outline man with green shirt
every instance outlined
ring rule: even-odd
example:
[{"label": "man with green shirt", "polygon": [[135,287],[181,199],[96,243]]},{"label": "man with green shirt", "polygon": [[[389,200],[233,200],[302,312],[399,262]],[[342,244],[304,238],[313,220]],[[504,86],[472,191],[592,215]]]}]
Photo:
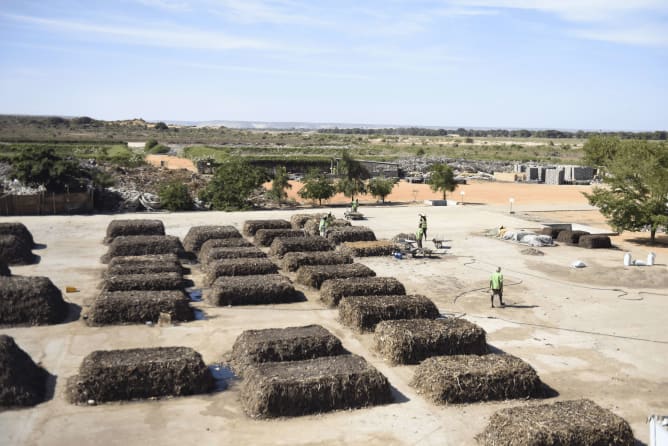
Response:
[{"label": "man with green shirt", "polygon": [[491,307],[494,308],[494,296],[497,295],[499,296],[500,305],[505,306],[503,299],[503,276],[500,271],[501,271],[501,267],[497,267],[496,272],[493,273],[490,279],[491,299]]}]

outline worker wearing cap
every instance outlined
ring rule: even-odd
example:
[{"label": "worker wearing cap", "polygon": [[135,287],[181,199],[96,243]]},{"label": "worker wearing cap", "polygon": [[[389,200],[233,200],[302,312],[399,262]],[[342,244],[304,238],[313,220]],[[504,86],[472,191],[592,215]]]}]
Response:
[{"label": "worker wearing cap", "polygon": [[320,220],[319,227],[320,236],[325,237],[326,237],[327,230],[331,222],[331,213],[327,214],[329,215],[323,215]]},{"label": "worker wearing cap", "polygon": [[503,299],[503,276],[501,273],[501,267],[497,267],[496,271],[492,275],[490,279],[491,299],[491,307],[494,308],[494,296],[497,295],[499,296],[500,305],[505,306]]}]

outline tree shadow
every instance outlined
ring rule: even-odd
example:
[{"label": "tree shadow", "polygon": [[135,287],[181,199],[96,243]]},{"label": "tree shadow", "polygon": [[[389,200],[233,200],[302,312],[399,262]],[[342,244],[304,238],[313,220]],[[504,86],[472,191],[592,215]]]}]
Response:
[{"label": "tree shadow", "polygon": [[626,242],[636,245],[649,248],[653,247],[668,248],[668,234],[662,235],[657,234],[654,243],[651,243],[649,236],[645,237],[636,237],[627,239]]}]

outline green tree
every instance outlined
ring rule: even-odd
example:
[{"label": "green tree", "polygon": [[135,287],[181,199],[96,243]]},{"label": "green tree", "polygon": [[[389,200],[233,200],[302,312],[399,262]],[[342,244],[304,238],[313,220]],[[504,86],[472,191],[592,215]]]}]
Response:
[{"label": "green tree", "polygon": [[148,153],[150,149],[154,147],[159,145],[159,142],[155,139],[149,139],[145,144],[144,150]]},{"label": "green tree", "polygon": [[154,128],[157,130],[166,130],[169,128],[166,123],[162,122],[159,122],[155,124]]},{"label": "green tree", "polygon": [[305,183],[301,190],[297,194],[304,199],[318,200],[320,206],[322,204],[322,200],[331,198],[335,194],[336,190],[330,179],[324,174],[315,169],[311,169],[307,174],[305,178]]},{"label": "green tree", "polygon": [[583,146],[584,155],[583,162],[586,165],[597,167],[605,167],[611,160],[615,158],[616,153],[620,145],[621,141],[618,137],[595,135],[588,139]]},{"label": "green tree", "polygon": [[614,144],[606,145],[604,155],[599,157],[605,172],[603,176],[604,187],[595,187],[591,194],[585,194],[592,205],[597,206],[613,228],[620,232],[625,230],[638,231],[648,226],[650,232],[650,242],[654,243],[658,227],[668,225],[668,146],[664,143],[653,143],[642,140],[629,140],[621,141],[617,139]]},{"label": "green tree", "polygon": [[371,194],[375,197],[379,197],[384,204],[385,202],[385,197],[390,194],[396,183],[393,180],[382,177],[376,177],[371,179],[368,183],[367,188]]},{"label": "green tree", "polygon": [[12,175],[24,184],[35,187],[42,185],[50,192],[77,191],[85,190],[89,183],[90,175],[85,169],[81,168],[77,161],[63,158],[56,153],[55,149],[46,147],[28,147],[21,151],[11,160],[12,168]]},{"label": "green tree", "polygon": [[456,187],[456,182],[454,178],[454,173],[451,167],[446,164],[433,164],[430,169],[431,174],[428,183],[433,191],[443,191],[443,200],[446,200],[446,193],[454,191]]},{"label": "green tree", "polygon": [[338,164],[338,173],[341,177],[337,183],[336,188],[338,192],[342,192],[346,197],[353,199],[357,195],[364,193],[366,190],[364,180],[369,179],[370,175],[369,172],[363,164],[352,158],[347,150],[344,150]]},{"label": "green tree", "polygon": [[288,180],[288,176],[286,167],[282,166],[276,167],[276,172],[272,181],[272,186],[269,192],[269,196],[280,204],[283,199],[287,198],[287,193],[286,189],[291,189],[292,187]]},{"label": "green tree", "polygon": [[241,159],[232,159],[222,163],[217,167],[214,175],[211,181],[207,186],[200,194],[200,199],[216,210],[234,210],[247,209],[252,205],[249,201],[250,194],[269,179],[264,171],[249,164],[248,162]]},{"label": "green tree", "polygon": [[161,186],[159,190],[159,196],[162,207],[170,211],[185,211],[192,210],[193,206],[193,200],[189,193],[188,187],[182,183],[174,181]]}]

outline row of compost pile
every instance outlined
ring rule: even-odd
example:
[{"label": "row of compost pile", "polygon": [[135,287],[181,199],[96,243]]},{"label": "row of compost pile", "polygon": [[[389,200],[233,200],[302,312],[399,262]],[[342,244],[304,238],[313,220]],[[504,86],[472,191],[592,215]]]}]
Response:
[{"label": "row of compost pile", "polygon": [[255,234],[254,239],[255,243],[261,246],[267,247],[271,246],[272,242],[279,237],[286,238],[299,237],[303,237],[306,235],[303,230],[285,229],[259,229]]},{"label": "row of compost pile", "polygon": [[242,231],[244,235],[249,236],[255,236],[256,232],[261,229],[292,229],[292,225],[289,221],[280,219],[270,219],[266,220],[248,220],[244,222],[243,229]]},{"label": "row of compost pile", "polygon": [[295,289],[291,281],[286,277],[279,274],[261,274],[259,275],[224,276],[217,278],[209,289],[205,290],[205,299],[212,305],[220,306],[241,305],[259,305],[289,303],[303,301],[305,297]]},{"label": "row of compost pile", "polygon": [[13,235],[23,241],[28,248],[31,249],[35,247],[35,243],[33,237],[31,233],[23,223],[17,222],[0,222],[0,235]]},{"label": "row of compost pile", "polygon": [[302,266],[297,270],[296,282],[308,286],[319,289],[324,281],[331,279],[344,279],[356,277],[371,277],[377,275],[373,270],[365,265],[353,263],[352,264],[330,265],[306,266]]},{"label": "row of compost pile", "polygon": [[378,240],[375,241],[344,242],[340,247],[340,252],[356,257],[383,256],[390,256],[396,249],[396,243],[386,240]]},{"label": "row of compost pile", "polygon": [[311,252],[330,251],[334,249],[333,244],[324,237],[316,236],[304,236],[306,237],[278,238],[274,239],[269,250],[269,255],[282,258],[286,254],[290,252]]},{"label": "row of compost pile", "polygon": [[434,319],[440,316],[438,309],[431,300],[421,295],[401,295],[393,296],[351,296],[343,297],[339,304],[339,320],[343,324],[360,332],[373,331],[378,323],[385,320],[410,319]]},{"label": "row of compost pile", "polygon": [[104,240],[105,245],[113,242],[116,237],[123,236],[165,236],[165,230],[162,220],[149,219],[120,219],[116,220],[112,220],[107,227],[106,236]]},{"label": "row of compost pile", "polygon": [[303,361],[269,362],[255,364],[246,368],[240,394],[244,411],[252,418],[263,418],[295,416],[390,403],[392,399],[391,389],[387,378],[371,365],[361,356],[347,355],[328,356]]},{"label": "row of compost pile", "polygon": [[349,264],[353,263],[353,259],[351,256],[338,252],[328,251],[322,252],[315,251],[311,252],[289,252],[284,255],[282,261],[282,268],[287,271],[291,272],[295,272],[302,266],[329,265],[336,265]]},{"label": "row of compost pile", "polygon": [[[307,235],[315,236],[320,234],[319,225],[320,227],[320,218],[315,219],[310,219],[306,221],[303,227],[304,230]],[[350,227],[351,223],[347,220],[343,219],[334,219],[328,226],[330,230],[346,227]]]},{"label": "row of compost pile", "polygon": [[0,335],[0,407],[9,408],[23,406],[32,406],[44,401],[45,397],[48,374],[45,370],[34,363],[30,356],[17,345],[12,337],[5,335]]},{"label": "row of compost pile", "polygon": [[103,276],[111,276],[129,274],[175,273],[182,274],[186,274],[190,273],[189,269],[183,267],[177,255],[173,254],[165,254],[163,255],[137,256],[127,256],[115,257],[110,260],[108,267]]},{"label": "row of compost pile", "polygon": [[313,214],[295,214],[291,216],[290,221],[292,229],[303,229],[307,221],[312,220],[319,221],[322,217],[328,215],[325,213],[317,213]]},{"label": "row of compost pile", "polygon": [[201,257],[200,262],[204,270],[207,270],[209,266],[220,260],[231,259],[256,258],[265,258],[268,256],[262,250],[254,246],[249,247],[224,247],[208,249],[206,251],[206,256]]},{"label": "row of compost pile", "polygon": [[212,258],[211,251],[220,248],[247,248],[254,247],[251,243],[244,238],[240,237],[241,238],[215,239],[209,239],[202,244],[198,254],[198,259],[200,263],[206,263],[207,259]]},{"label": "row of compost pile", "polygon": [[185,251],[178,237],[165,235],[157,235],[145,236],[140,235],[136,236],[116,236],[109,246],[108,252],[102,257],[101,262],[107,264],[113,257],[126,256],[134,256],[155,255],[174,254],[181,258],[185,257]]},{"label": "row of compost pile", "polygon": [[186,251],[195,255],[198,255],[203,244],[209,240],[217,240],[238,239],[242,238],[241,234],[234,226],[195,226],[190,228],[184,239],[183,244]]},{"label": "row of compost pile", "polygon": [[375,233],[369,228],[361,226],[348,226],[346,227],[337,227],[329,229],[326,235],[328,240],[332,241],[334,244],[338,245],[345,242],[351,242],[374,241],[376,240]]},{"label": "row of compost pile", "polygon": [[194,321],[194,313],[190,305],[190,301],[184,290],[163,290],[157,291],[135,290],[128,291],[102,292],[94,301],[88,315],[87,322],[91,325],[100,325],[130,323],[141,324],[148,321],[157,322],[162,314],[168,314],[171,321]]},{"label": "row of compost pile", "polygon": [[337,306],[342,298],[348,296],[394,295],[405,295],[406,291],[404,285],[396,279],[392,277],[366,277],[362,278],[352,277],[351,278],[329,279],[324,281],[320,289],[320,298],[322,302],[331,307]]},{"label": "row of compost pile", "polygon": [[387,360],[393,364],[415,364],[431,356],[472,354],[477,355],[487,354],[486,332],[479,326],[464,319],[452,318],[431,320],[427,319],[387,320],[377,324],[374,334],[374,348]]},{"label": "row of compost pile", "polygon": [[340,355],[346,353],[340,340],[320,325],[309,325],[299,327],[277,328],[258,330],[245,330],[235,341],[230,358],[230,364],[237,375],[243,375],[243,370],[251,364],[270,362],[297,361],[317,358],[319,357]]},{"label": "row of compost pile", "polygon": [[24,239],[12,234],[0,234],[0,258],[9,265],[28,265],[36,262],[36,257],[32,252],[32,247]]},{"label": "row of compost pile", "polygon": [[278,270],[277,266],[270,260],[266,258],[234,258],[230,259],[222,259],[209,263],[206,268],[205,284],[210,287],[219,277],[226,276],[235,276],[256,275],[275,274]]},{"label": "row of compost pile", "polygon": [[69,400],[73,403],[84,403],[90,400],[100,402],[130,400],[172,396],[182,396],[209,392],[214,389],[215,383],[210,371],[204,363],[200,354],[191,348],[183,347],[159,347],[151,348],[104,351],[95,351],[85,357],[80,367],[79,374],[70,378],[67,391]]},{"label": "row of compost pile", "polygon": [[35,325],[54,324],[64,321],[68,314],[68,305],[63,299],[61,291],[46,277],[8,276],[0,276],[0,325]]},{"label": "row of compost pile", "polygon": [[510,408],[499,410],[491,416],[488,426],[476,438],[479,444],[485,446],[505,445],[530,446],[572,445],[595,446],[632,446],[636,444],[631,428],[625,420],[588,399],[554,402],[553,403]]},{"label": "row of compost pile", "polygon": [[472,355],[435,356],[423,361],[416,369],[411,385],[433,402],[440,404],[449,403],[466,403],[495,400],[536,397],[543,396],[544,388],[535,370],[528,364],[515,356],[503,354],[489,354],[480,356]]}]

